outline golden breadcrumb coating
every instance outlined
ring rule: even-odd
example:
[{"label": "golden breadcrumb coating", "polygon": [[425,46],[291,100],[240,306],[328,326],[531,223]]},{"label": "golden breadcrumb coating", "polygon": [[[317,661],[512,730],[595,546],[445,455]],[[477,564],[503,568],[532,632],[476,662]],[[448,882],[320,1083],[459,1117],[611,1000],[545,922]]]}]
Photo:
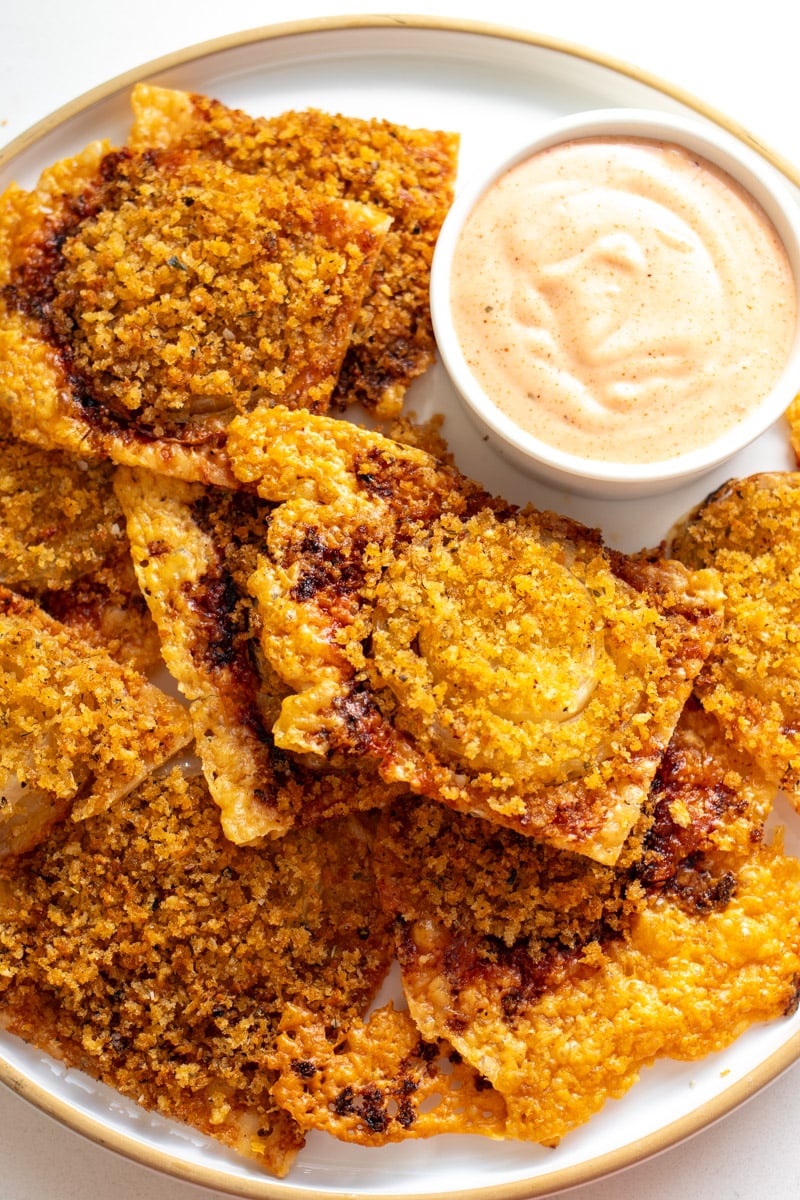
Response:
[{"label": "golden breadcrumb coating", "polygon": [[592,940],[623,933],[645,898],[634,869],[642,858],[647,820],[630,836],[615,867],[596,862],[583,855],[563,851],[477,817],[461,814],[428,800],[410,797],[396,802],[380,819],[375,857],[383,904],[398,923],[398,936],[402,942],[405,927],[434,918],[449,930],[454,942],[453,963],[462,966],[458,958],[459,946],[475,968],[482,954],[490,962],[526,959],[545,981],[552,955],[576,952]]},{"label": "golden breadcrumb coating", "polygon": [[273,1174],[284,1175],[303,1140],[302,1132],[269,1095],[275,1075],[269,1064],[285,1005],[301,1002],[319,1022],[342,1027],[365,1010],[383,977],[389,958],[389,936],[377,902],[366,830],[353,819],[319,833],[306,829],[258,851],[234,846],[221,835],[217,814],[201,778],[187,779],[176,771],[164,779],[151,779],[102,814],[77,825],[66,822],[28,856],[0,870],[0,1020],[5,1027],[108,1084],[144,1106],[190,1124],[254,1160]]},{"label": "golden breadcrumb coating", "polygon": [[53,620],[32,602],[0,586],[0,858],[22,852],[37,842],[54,821],[71,811],[74,820],[82,819],[105,808],[114,798],[132,788],[191,741],[191,729],[185,708],[131,669],[117,663],[104,650],[81,641],[73,631]]},{"label": "golden breadcrumb coating", "polygon": [[[38,602],[54,618],[73,629],[85,641],[105,649],[113,658],[148,676],[158,674],[163,666],[158,632],[138,585],[126,535],[122,541],[116,553],[112,553],[98,569],[82,577],[69,587],[45,592],[38,595]],[[119,517],[124,530],[124,517]]]},{"label": "golden breadcrumb coating", "polygon": [[505,1137],[506,1107],[503,1098],[442,1039],[425,1043],[407,1012],[388,1005],[373,1012],[366,1023],[354,1022],[343,1037],[333,1038],[304,1006],[289,1005],[284,1015],[273,1063],[280,1075],[272,1090],[274,1099],[293,1116],[303,1130],[321,1129],[348,1143],[371,1146],[447,1133],[479,1134],[495,1139]]},{"label": "golden breadcrumb coating", "polygon": [[71,450],[146,465],[193,479],[229,482],[223,454],[225,426],[233,414],[272,401],[322,410],[327,407],[362,298],[390,220],[378,210],[317,192],[303,192],[266,175],[246,175],[195,151],[100,153],[96,147],[44,173],[34,191],[8,190],[0,200],[0,278],[4,328],[0,340],[0,399],[18,436]]},{"label": "golden breadcrumb coating", "polygon": [[[31,192],[12,184],[0,198],[0,1025],[147,1107],[189,1124],[282,1177],[311,1129],[366,1147],[454,1132],[553,1144],[630,1087],[656,1058],[694,1059],[724,1047],[752,1024],[793,1012],[800,997],[800,864],[764,833],[778,784],[799,792],[796,515],[800,474],[754,476],[722,487],[675,529],[668,549],[624,557],[574,520],[507,504],[458,472],[435,420],[421,427],[400,410],[406,388],[434,359],[427,287],[434,244],[453,194],[457,136],[310,110],[256,118],[207,97],[142,84],[133,89],[134,122],[126,149],[98,141],[45,171]],[[366,1014],[395,952],[409,1011],[389,1005]],[[388,437],[323,415],[358,401],[387,421]],[[194,739],[201,765],[168,772],[165,763]],[[163,661],[187,706],[147,682]],[[800,400],[788,412],[800,458]]]},{"label": "golden breadcrumb coating", "polygon": [[77,631],[84,640],[103,646],[114,657],[147,674],[160,663],[157,633],[135,579],[125,528],[124,517],[112,487],[113,465],[74,456],[62,451],[48,451],[5,435],[0,427],[0,582],[36,600],[49,614]]},{"label": "golden breadcrumb coating", "polygon": [[718,718],[727,736],[751,756],[772,781],[796,793],[800,787],[800,747],[797,736],[800,723],[800,473],[765,473],[729,481],[698,506],[672,534],[669,552],[692,568],[713,567],[721,576],[726,597],[724,632],[695,684],[702,705]]},{"label": "golden breadcrumb coating", "polygon": [[247,844],[265,836],[280,836],[293,825],[385,804],[393,794],[371,768],[344,773],[331,770],[325,762],[300,761],[276,748],[271,729],[286,690],[258,650],[258,627],[246,583],[266,538],[272,506],[253,496],[167,478],[142,469],[120,468],[115,484],[125,512],[136,572],[159,632],[164,660],[190,705],[197,749],[212,795],[220,808],[224,832],[236,843]]},{"label": "golden breadcrumb coating", "polygon": [[[395,920],[398,950],[413,996],[420,971],[415,937],[433,926],[441,942],[427,999],[437,1007],[425,1030],[438,1034],[436,1043],[425,1042],[409,1014],[384,1007],[340,1037],[332,1036],[301,1006],[287,1009],[273,1064],[282,1072],[272,1092],[305,1129],[322,1129],[345,1141],[372,1146],[446,1131],[550,1141],[603,1104],[602,1088],[615,1095],[620,1084],[611,1071],[596,1078],[590,1066],[576,1065],[567,1106],[559,1090],[552,1105],[538,1098],[532,1114],[512,1096],[510,1121],[503,1096],[479,1073],[501,1052],[502,1036],[478,1049],[470,1039],[470,1022],[486,1003],[507,1022],[518,1042],[529,1010],[556,989],[565,1003],[556,1020],[563,1031],[571,1009],[565,982],[584,960],[601,972],[607,947],[638,937],[638,923],[661,895],[665,904],[697,917],[724,911],[737,891],[738,871],[760,841],[773,791],[750,780],[746,758],[733,752],[711,717],[693,699],[687,706],[654,781],[648,805],[613,869],[424,801],[406,799],[381,818],[376,849],[376,865],[384,907]],[[609,1048],[616,1061],[624,1054],[630,1025]],[[460,1037],[474,1066],[470,1067],[444,1038]],[[651,1036],[645,1018],[632,1037]],[[669,997],[660,994],[652,1005],[655,1016]],[[620,952],[627,970],[635,955],[629,949]],[[523,1070],[534,1072],[533,1048]],[[593,985],[603,996],[607,986],[596,978]]]},{"label": "golden breadcrumb coating", "polygon": [[303,188],[376,206],[391,217],[392,224],[381,253],[338,380],[335,399],[340,405],[360,401],[389,417],[397,413],[407,386],[433,362],[434,342],[428,300],[431,261],[436,240],[453,197],[459,140],[456,134],[409,128],[388,121],[330,114],[313,109],[257,119],[207,97],[139,83],[133,90],[134,123],[130,143],[137,149],[174,145],[196,147],[244,172],[263,172]]},{"label": "golden breadcrumb coating", "polygon": [[112,486],[113,466],[57,451],[45,451],[14,438],[0,436],[0,581],[10,588],[36,592],[63,588],[100,567],[107,557],[124,542],[124,520]]},{"label": "golden breadcrumb coating", "polygon": [[793,1011],[800,991],[800,863],[775,847],[757,846],[746,859],[731,859],[730,883],[713,895],[686,887],[677,871],[673,887],[650,888],[639,874],[641,847],[631,843],[624,873],[553,851],[551,863],[543,862],[544,847],[463,816],[442,817],[440,807],[418,803],[410,812],[406,803],[383,818],[375,862],[382,898],[397,916],[397,942],[409,1010],[425,1040],[443,1037],[504,1096],[508,1108],[506,1136],[552,1144],[633,1085],[643,1067],[662,1057],[692,1060],[725,1047],[751,1025]]},{"label": "golden breadcrumb coating", "polygon": [[613,862],[638,815],[662,754],[719,627],[721,595],[713,572],[691,574],[676,563],[639,563],[604,548],[598,533],[551,514],[512,511],[427,453],[333,420],[274,408],[231,423],[228,451],[239,479],[279,505],[271,519],[267,547],[248,585],[259,604],[264,655],[294,694],[286,698],[273,728],[277,743],[288,751],[373,758],[385,780],[607,862]]}]

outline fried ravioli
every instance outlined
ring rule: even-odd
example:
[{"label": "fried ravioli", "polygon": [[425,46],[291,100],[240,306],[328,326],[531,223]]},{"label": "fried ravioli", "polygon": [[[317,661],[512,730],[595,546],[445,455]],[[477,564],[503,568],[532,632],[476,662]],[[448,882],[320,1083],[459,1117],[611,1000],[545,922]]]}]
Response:
[{"label": "fried ravioli", "polygon": [[551,514],[513,510],[422,451],[328,418],[312,418],[277,408],[231,424],[228,449],[238,478],[278,506],[272,516],[267,545],[248,584],[260,608],[262,652],[293,693],[285,699],[273,728],[277,744],[287,751],[375,761],[385,780],[605,862],[613,862],[636,819],[677,720],[719,628],[721,595],[713,572],[690,573],[677,563],[640,563],[604,548],[598,533]]},{"label": "fried ravioli", "polygon": [[266,175],[245,174],[190,149],[133,154],[99,143],[45,172],[31,193],[12,186],[0,200],[0,401],[16,435],[39,444],[151,468],[194,480],[231,483],[224,456],[225,427],[233,414],[273,402],[322,410],[328,406],[362,298],[391,220],[376,209],[318,191],[303,192]]},{"label": "fried ravioli", "polygon": [[692,854],[676,863],[671,883],[652,886],[641,872],[646,842],[639,834],[628,843],[620,867],[609,868],[537,845],[534,841],[427,803],[405,801],[383,816],[376,849],[376,868],[382,899],[394,916],[404,991],[422,1039],[444,1038],[504,1097],[507,1107],[506,1136],[552,1145],[631,1087],[643,1068],[661,1057],[692,1060],[725,1047],[754,1022],[776,1019],[796,1006],[800,963],[800,864],[775,848],[757,844],[745,858],[730,859],[730,885],[711,891],[686,887],[682,869],[702,875]]},{"label": "fried ravioli", "polygon": [[715,715],[729,739],[753,757],[763,774],[797,795],[800,788],[800,751],[797,735],[800,724],[800,653],[797,630],[800,623],[800,473],[765,473],[726,483],[695,509],[672,534],[668,552],[693,569],[712,567],[720,573],[726,597],[724,632],[694,685],[705,710]]},{"label": "fried ravioli", "polygon": [[212,794],[220,809],[225,834],[240,845],[283,834],[292,826],[385,804],[393,795],[367,763],[348,773],[331,770],[324,761],[298,760],[275,746],[271,729],[286,690],[258,650],[258,624],[246,585],[266,536],[272,507],[251,494],[208,488],[139,470],[120,468],[115,485],[124,510],[138,579],[159,631],[164,660],[189,702],[197,749]]},{"label": "fried ravioli", "polygon": [[53,823],[69,813],[77,821],[102,810],[183,748],[192,739],[188,716],[183,706],[157,689],[136,672],[115,662],[105,651],[80,640],[74,632],[56,622],[30,601],[0,586],[0,858],[20,853],[37,843]]},{"label": "fried ravioli", "polygon": [[354,818],[324,830],[289,834],[272,848],[252,850],[231,845],[221,833],[216,812],[201,777],[188,779],[176,771],[117,799],[108,811],[78,825],[66,822],[31,854],[0,870],[0,1022],[12,1032],[108,1084],[145,1107],[193,1125],[276,1174],[284,1176],[303,1141],[302,1131],[274,1100],[269,1091],[276,1076],[269,1064],[284,1007],[302,1002],[317,1021],[343,1029],[366,1009],[385,973],[390,953],[388,931],[377,901],[367,832]]},{"label": "fried ravioli", "polygon": [[113,466],[106,462],[89,460],[60,451],[48,451],[3,434],[0,424],[0,583],[33,598],[54,618],[76,630],[83,639],[106,648],[112,656],[147,674],[161,662],[156,631],[135,579],[121,509],[112,488]]},{"label": "fried ravioli", "polygon": [[385,120],[359,118],[308,110],[259,119],[205,97],[139,83],[133,93],[135,119],[130,142],[136,148],[188,146],[214,156],[245,173],[263,172],[300,188],[375,206],[390,216],[392,222],[353,333],[333,397],[338,406],[359,401],[386,416],[396,415],[408,385],[434,361],[434,342],[428,301],[430,268],[436,239],[453,197],[459,137],[451,133],[408,128]]},{"label": "fried ravioli", "polygon": [[[738,1022],[727,1035],[732,1039],[750,1022],[778,1016],[795,1002],[800,931],[794,910],[800,879],[796,861],[760,846],[774,791],[754,773],[751,762],[726,741],[715,720],[693,698],[687,705],[654,780],[645,810],[613,868],[420,799],[401,799],[380,819],[374,859],[383,904],[392,919],[410,1013],[384,1007],[336,1038],[299,1005],[286,1012],[274,1062],[281,1072],[273,1093],[306,1130],[318,1129],[355,1144],[376,1145],[441,1132],[476,1133],[552,1143],[630,1087],[644,1065],[662,1055],[692,1058],[720,1046],[727,1036],[712,1031],[717,986],[732,1000]],[[776,894],[789,882],[789,900]]]},{"label": "fried ravioli", "polygon": [[37,593],[69,587],[75,580],[98,569],[124,539],[122,513],[112,488],[113,469],[109,463],[93,461],[57,451],[46,452],[13,438],[0,434],[0,581],[9,587]]}]

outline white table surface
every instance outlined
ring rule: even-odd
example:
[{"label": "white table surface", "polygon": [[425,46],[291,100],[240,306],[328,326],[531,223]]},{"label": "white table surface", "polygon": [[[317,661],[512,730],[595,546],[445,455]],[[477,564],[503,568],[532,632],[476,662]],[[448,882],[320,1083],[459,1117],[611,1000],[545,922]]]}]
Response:
[{"label": "white table surface", "polygon": [[[661,6],[637,0],[468,0],[386,6],[343,0],[338,3],[256,0],[5,0],[0,6],[0,146],[76,95],[125,70],[181,47],[231,32],[289,20],[355,13],[414,13],[488,21],[569,40],[637,66],[688,91],[728,115],[800,167],[800,104],[797,81],[800,49],[792,30],[792,5],[783,0],[762,0],[744,5],[713,0],[665,0]],[[738,1110],[689,1141],[623,1173],[571,1191],[576,1200],[762,1200],[796,1200],[800,1192],[800,1064]],[[0,1200],[216,1200],[218,1193],[160,1176],[78,1137],[0,1086]]]}]

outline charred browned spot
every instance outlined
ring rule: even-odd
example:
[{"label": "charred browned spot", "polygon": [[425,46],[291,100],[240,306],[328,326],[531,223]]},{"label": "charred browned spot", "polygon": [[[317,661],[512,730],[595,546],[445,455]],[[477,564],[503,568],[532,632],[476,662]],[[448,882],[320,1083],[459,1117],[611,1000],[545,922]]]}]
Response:
[{"label": "charred browned spot", "polygon": [[728,870],[718,875],[704,865],[700,855],[699,861],[689,858],[668,882],[665,889],[682,907],[690,911],[703,914],[724,910],[735,895],[737,887],[736,876]]},{"label": "charred browned spot", "polygon": [[333,1110],[337,1115],[344,1116],[351,1114],[355,1109],[355,1093],[352,1086],[347,1085],[334,1099],[332,1104]]},{"label": "charred browned spot", "polygon": [[[651,788],[651,800],[654,804],[652,824],[645,838],[643,858],[633,872],[647,888],[661,888],[671,883],[683,865],[710,846],[710,836],[725,818],[742,813],[746,807],[746,801],[720,779],[702,777],[679,746],[669,745]],[[689,811],[691,818],[688,823],[679,824],[672,815],[672,805],[680,799],[682,811]]]},{"label": "charred browned spot", "polygon": [[414,1056],[425,1062],[432,1062],[437,1058],[440,1052],[439,1048],[437,1044],[420,1040],[414,1051]]},{"label": "charred browned spot", "polygon": [[371,447],[365,455],[358,457],[354,464],[355,475],[359,482],[369,494],[391,501],[395,498],[395,475],[398,470],[408,472],[409,468],[407,464],[389,457],[384,451],[376,447]]},{"label": "charred browned spot", "polygon": [[[430,351],[425,345],[425,337],[419,343],[410,338],[400,337],[384,347],[380,358],[375,359],[358,352],[358,348],[348,351],[345,357],[334,393],[333,402],[343,408],[359,400],[369,404],[371,398],[394,386],[398,378],[412,379],[421,372],[431,359]],[[421,359],[421,344],[424,348]],[[373,276],[373,289],[376,282]]]},{"label": "charred browned spot", "polygon": [[408,1129],[414,1124],[417,1118],[417,1114],[413,1105],[409,1100],[404,1100],[399,1102],[395,1119],[403,1128]]},{"label": "charred browned spot", "polygon": [[302,601],[310,600],[320,592],[333,589],[338,597],[356,592],[363,579],[363,572],[358,564],[342,560],[338,561],[334,554],[329,561],[316,563],[304,572],[291,592],[293,598]]},{"label": "charred browned spot", "polygon": [[377,752],[382,741],[383,722],[370,692],[355,689],[344,696],[335,698],[333,704],[334,709],[338,716],[342,718],[345,727],[348,747],[353,753],[366,754]]},{"label": "charred browned spot", "polygon": [[357,1109],[358,1115],[370,1131],[379,1133],[384,1131],[388,1128],[390,1121],[386,1108],[386,1101],[377,1086],[369,1085],[362,1090],[358,1098]]},{"label": "charred browned spot", "polygon": [[225,547],[232,544],[238,547],[251,543],[264,544],[270,514],[274,506],[255,495],[244,491],[229,492],[220,488],[209,488],[195,499],[191,506],[192,515],[199,526],[216,540],[218,545]]},{"label": "charred browned spot", "polygon": [[411,461],[406,455],[393,453],[380,445],[369,446],[354,462],[355,474],[362,488],[370,495],[384,501],[394,513],[397,522],[396,539],[400,545],[407,539],[412,529],[421,524],[427,527],[441,515],[445,503],[450,510],[455,500],[457,510],[463,507],[464,515],[492,501],[482,489],[465,481],[454,470],[442,463]]},{"label": "charred browned spot", "polygon": [[303,555],[313,556],[322,555],[325,550],[325,546],[324,542],[319,535],[319,531],[312,526],[305,526],[300,544],[300,550]]},{"label": "charred browned spot", "polygon": [[306,1079],[313,1077],[316,1073],[317,1069],[314,1063],[307,1060],[298,1060],[292,1062],[291,1067],[292,1071],[301,1078]]},{"label": "charred browned spot", "polygon": [[185,585],[185,591],[189,597],[192,608],[202,626],[206,657],[211,666],[229,666],[234,663],[240,652],[241,637],[246,633],[246,626],[239,608],[239,593],[231,576],[226,572],[219,575],[206,574],[194,585]]},{"label": "charred browned spot", "polygon": [[556,945],[549,946],[540,955],[532,955],[524,944],[509,948],[501,944],[495,947],[496,961],[478,961],[471,964],[466,981],[469,986],[476,977],[490,978],[500,974],[510,982],[502,994],[501,1004],[507,1016],[512,1016],[519,1008],[536,1002],[552,985],[556,978],[560,977],[568,966],[577,962],[579,955],[577,951]]},{"label": "charred browned spot", "polygon": [[306,526],[303,531],[299,547],[301,559],[310,562],[303,571],[291,594],[294,599],[305,601],[312,599],[320,592],[327,591],[331,594],[325,599],[328,609],[334,610],[337,600],[358,592],[364,581],[363,557],[366,544],[366,534],[360,539],[357,530],[352,549],[349,554],[344,554],[339,547],[327,545],[313,526]]},{"label": "charred browned spot", "polygon": [[457,1036],[465,1033],[469,1023],[466,1018],[461,1017],[454,1014],[449,1014],[445,1019],[444,1023],[448,1033]]}]

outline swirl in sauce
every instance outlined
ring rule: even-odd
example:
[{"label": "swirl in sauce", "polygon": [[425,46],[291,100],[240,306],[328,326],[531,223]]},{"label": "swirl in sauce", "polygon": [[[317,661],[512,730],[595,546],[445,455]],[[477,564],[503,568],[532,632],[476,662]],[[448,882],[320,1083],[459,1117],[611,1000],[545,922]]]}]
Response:
[{"label": "swirl in sauce", "polygon": [[485,193],[469,217],[459,241],[450,285],[453,317],[467,362],[493,403],[520,427],[566,452],[597,460],[636,463],[659,461],[710,443],[749,413],[775,383],[790,353],[797,313],[797,298],[790,263],[777,233],[761,207],[729,175],[680,146],[645,139],[600,137],[570,141],[540,152],[512,169]]}]

